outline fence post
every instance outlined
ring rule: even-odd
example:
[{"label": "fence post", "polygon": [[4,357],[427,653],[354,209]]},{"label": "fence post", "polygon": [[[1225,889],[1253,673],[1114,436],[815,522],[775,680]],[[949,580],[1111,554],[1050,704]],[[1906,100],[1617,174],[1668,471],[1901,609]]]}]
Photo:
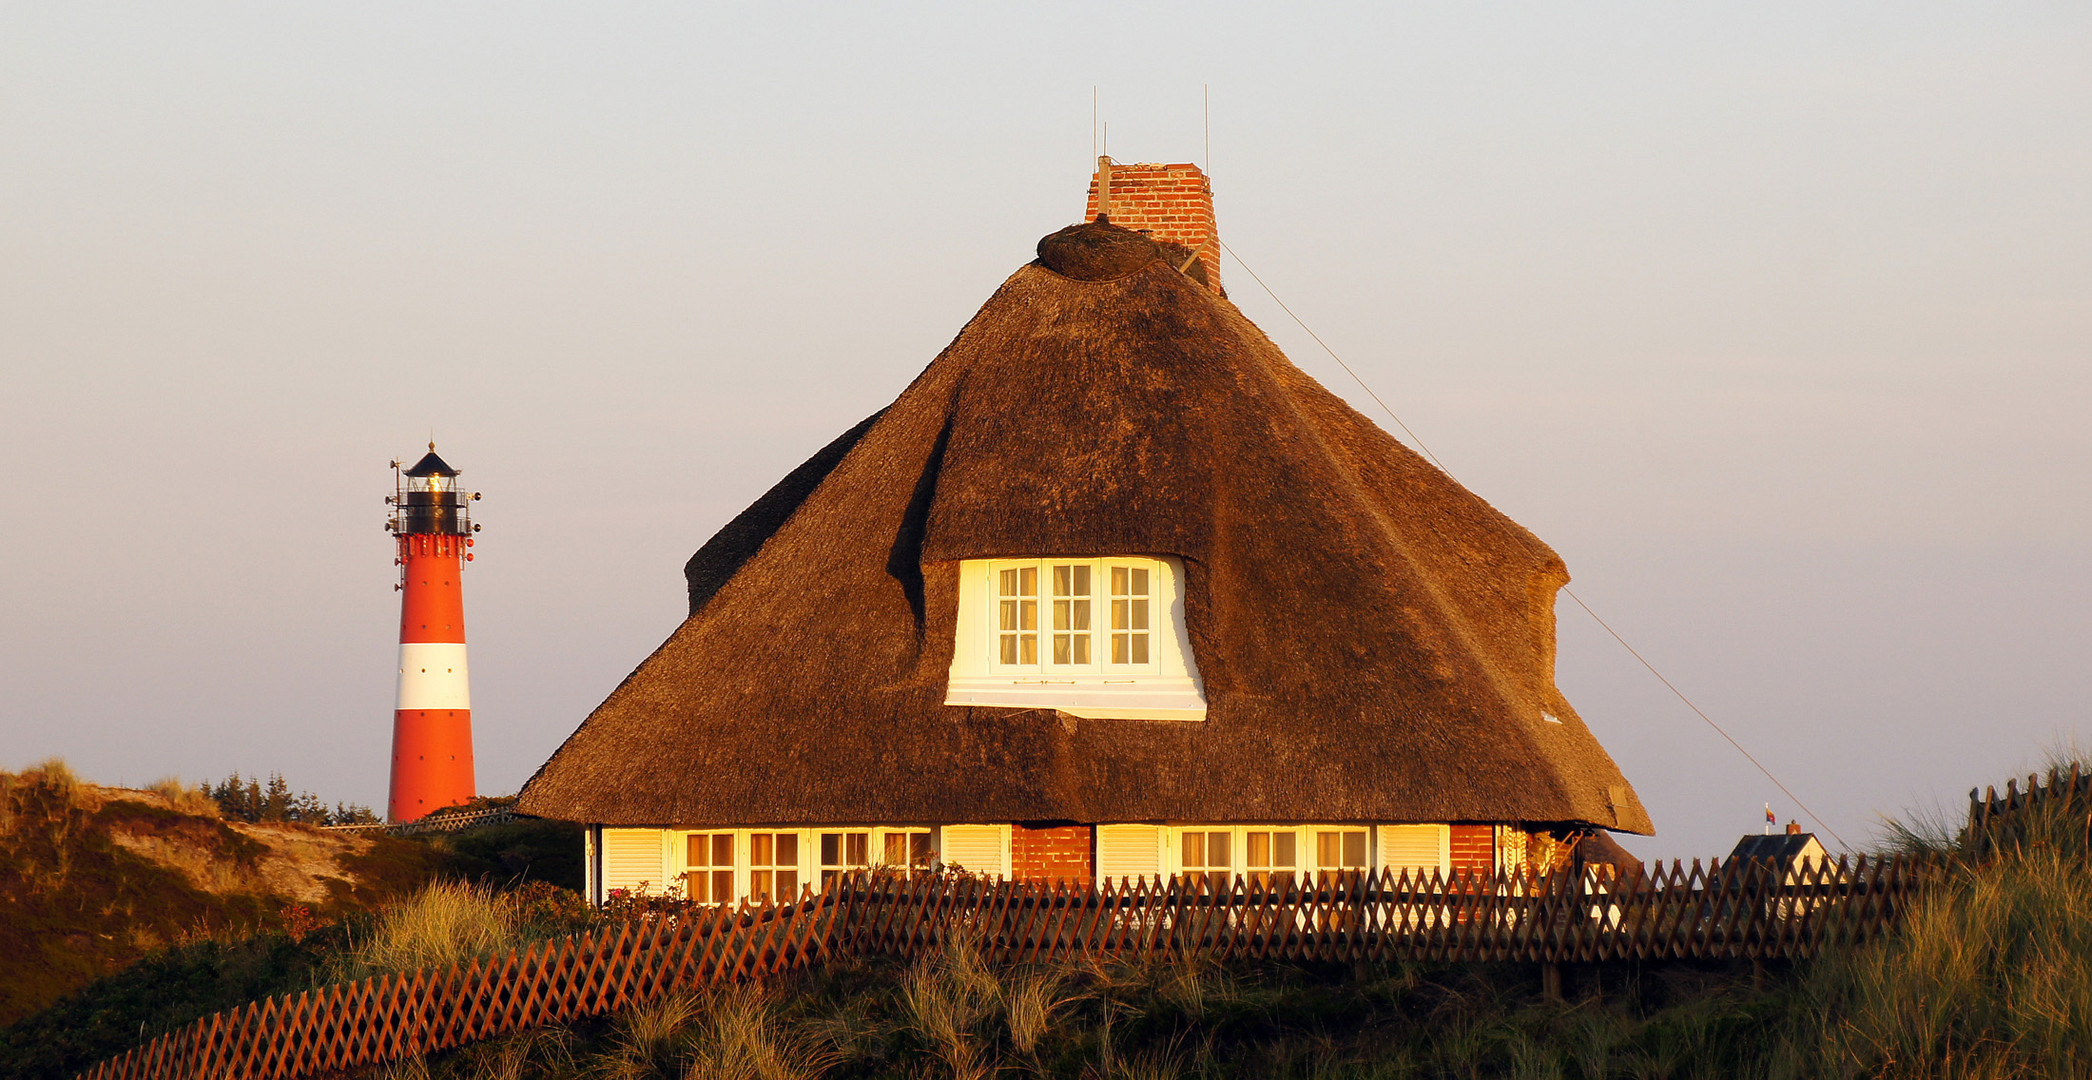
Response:
[{"label": "fence post", "polygon": [[1971,787],[1968,797],[1968,810],[1967,823],[1964,834],[1964,851],[1972,857],[1981,857],[1981,832],[1984,826],[1982,808],[1979,799],[1979,788]]}]

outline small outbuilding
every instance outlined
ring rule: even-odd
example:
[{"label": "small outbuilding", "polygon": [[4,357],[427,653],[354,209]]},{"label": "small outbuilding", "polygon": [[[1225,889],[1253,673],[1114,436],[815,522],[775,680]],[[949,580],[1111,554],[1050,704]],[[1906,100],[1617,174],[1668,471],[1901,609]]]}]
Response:
[{"label": "small outbuilding", "polygon": [[1732,868],[1748,865],[1769,865],[1780,873],[1782,882],[1792,883],[1805,871],[1812,871],[1832,861],[1830,854],[1813,833],[1803,831],[1791,822],[1781,834],[1745,835],[1736,844],[1726,864]]}]

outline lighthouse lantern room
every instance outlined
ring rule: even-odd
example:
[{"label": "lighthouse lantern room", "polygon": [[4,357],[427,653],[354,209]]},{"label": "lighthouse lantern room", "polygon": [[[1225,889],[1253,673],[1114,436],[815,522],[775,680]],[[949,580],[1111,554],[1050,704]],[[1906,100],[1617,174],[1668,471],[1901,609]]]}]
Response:
[{"label": "lighthouse lantern room", "polygon": [[473,535],[480,528],[470,520],[470,505],[480,494],[459,489],[458,471],[437,455],[432,441],[427,454],[409,468],[395,460],[395,493],[387,499],[394,510],[386,528],[395,535],[402,596],[398,676],[387,816],[393,822],[411,822],[438,808],[469,802],[476,794],[470,718],[470,700],[461,587],[462,565],[472,560]]}]

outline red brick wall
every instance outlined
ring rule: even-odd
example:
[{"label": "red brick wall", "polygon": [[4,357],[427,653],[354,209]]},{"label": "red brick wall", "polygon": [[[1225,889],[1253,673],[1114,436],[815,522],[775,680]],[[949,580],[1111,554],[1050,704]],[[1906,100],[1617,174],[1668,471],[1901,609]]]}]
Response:
[{"label": "red brick wall", "polygon": [[1092,846],[1092,828],[1085,826],[1030,828],[1020,824],[1012,826],[1012,877],[1019,880],[1052,880],[1065,879],[1087,882],[1093,878]]},{"label": "red brick wall", "polygon": [[1450,826],[1450,859],[1454,870],[1490,872],[1495,866],[1494,827],[1490,825],[1454,824]]},{"label": "red brick wall", "polygon": [[[1111,164],[1109,219],[1115,224],[1146,233],[1156,239],[1179,243],[1197,250],[1211,287],[1220,292],[1219,251],[1210,181],[1196,165],[1189,163],[1157,164]],[[1084,220],[1093,220],[1099,210],[1098,174],[1092,174]]]}]

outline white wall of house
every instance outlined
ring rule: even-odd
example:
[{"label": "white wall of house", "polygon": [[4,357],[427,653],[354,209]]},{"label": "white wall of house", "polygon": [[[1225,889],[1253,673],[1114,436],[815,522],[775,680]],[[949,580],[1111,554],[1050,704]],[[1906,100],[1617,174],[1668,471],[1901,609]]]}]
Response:
[{"label": "white wall of house", "polygon": [[[938,864],[1004,879],[1012,874],[1012,826],[1006,823],[933,826],[869,826],[744,829],[639,828],[599,827],[587,830],[587,892],[598,904],[619,890],[659,896],[669,891],[711,901],[744,899],[783,888],[796,897],[803,885],[818,891],[827,874],[867,866],[903,864],[930,851]],[[1095,872],[1101,881],[1224,872],[1230,876],[1346,870],[1451,870],[1451,829],[1438,824],[1188,824],[1105,824],[1096,827]],[[731,859],[723,864],[713,857],[723,836],[731,845]],[[692,885],[690,875],[701,875],[706,880]]]},{"label": "white wall of house", "polygon": [[[818,891],[826,874],[871,866],[905,865],[930,852],[937,863],[997,877],[1007,877],[1011,869],[1012,827],[1006,823],[977,825],[736,828],[713,829],[603,826],[588,830],[588,895],[599,904],[617,891],[663,895],[669,891],[714,902],[722,898],[737,900],[782,890],[796,897],[804,885]],[[730,844],[731,858],[723,864],[715,857],[721,837]],[[693,883],[690,875],[703,875],[704,882]]]},{"label": "white wall of house", "polygon": [[1103,877],[1224,872],[1234,877],[1343,870],[1380,870],[1447,871],[1451,869],[1451,828],[1442,824],[1185,824],[1165,825],[1110,825],[1098,827],[1098,874]]}]

